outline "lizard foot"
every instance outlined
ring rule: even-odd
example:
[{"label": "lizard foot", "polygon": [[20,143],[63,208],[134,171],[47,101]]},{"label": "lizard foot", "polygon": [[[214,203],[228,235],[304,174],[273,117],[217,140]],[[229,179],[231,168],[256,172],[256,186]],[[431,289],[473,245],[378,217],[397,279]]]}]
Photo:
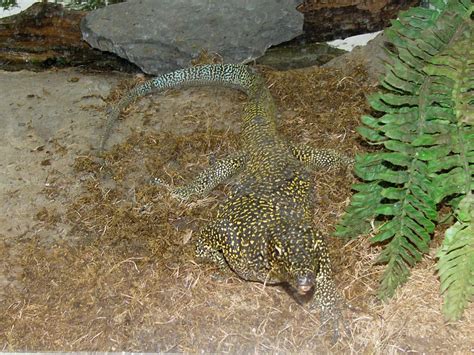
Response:
[{"label": "lizard foot", "polygon": [[[347,320],[343,315],[339,306],[329,308],[318,305],[320,313],[320,319],[321,323],[320,332],[321,335],[326,334],[330,334],[332,331],[331,343],[334,344],[340,339],[341,339],[341,335],[345,336],[350,337],[351,333]],[[315,305],[311,306],[311,310],[316,309]],[[342,329],[342,335],[341,332],[341,327]]]}]

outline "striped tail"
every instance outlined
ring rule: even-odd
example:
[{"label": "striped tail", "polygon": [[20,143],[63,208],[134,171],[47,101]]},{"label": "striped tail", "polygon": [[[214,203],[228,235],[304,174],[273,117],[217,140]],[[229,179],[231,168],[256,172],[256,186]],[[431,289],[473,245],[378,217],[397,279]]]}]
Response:
[{"label": "striped tail", "polygon": [[218,64],[214,65],[206,65],[187,68],[158,76],[139,85],[131,90],[114,106],[108,108],[107,115],[108,115],[104,132],[101,138],[99,152],[102,152],[114,126],[122,111],[132,102],[136,99],[156,91],[163,91],[167,89],[183,87],[212,85],[225,86],[231,87],[243,91],[248,95],[250,100],[259,100],[260,95],[268,90],[265,85],[262,79],[248,67],[244,65],[230,64]]}]

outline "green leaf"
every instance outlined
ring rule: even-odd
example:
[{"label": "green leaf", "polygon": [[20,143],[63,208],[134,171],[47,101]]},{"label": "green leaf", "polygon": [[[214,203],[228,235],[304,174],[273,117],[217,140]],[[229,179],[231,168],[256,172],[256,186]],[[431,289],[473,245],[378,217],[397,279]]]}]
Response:
[{"label": "green leaf", "polygon": [[356,128],[356,131],[365,138],[369,140],[369,141],[378,142],[386,140],[387,138],[376,131],[370,128],[364,127],[365,126],[360,126]]},{"label": "green leaf", "polygon": [[447,134],[423,134],[414,139],[412,143],[415,146],[422,146],[435,145],[446,144],[450,142],[451,140],[451,134],[445,133]]},{"label": "green leaf", "polygon": [[407,143],[401,142],[397,140],[388,140],[383,143],[385,147],[389,150],[404,153],[407,155],[412,155],[415,151],[413,147]]},{"label": "green leaf", "polygon": [[391,106],[403,106],[407,105],[410,106],[414,106],[418,105],[418,96],[406,95],[401,95],[386,93],[382,95],[381,94],[380,99]]},{"label": "green leaf", "polygon": [[395,165],[400,166],[406,167],[409,166],[412,161],[412,159],[404,154],[396,152],[392,152],[388,153],[379,153],[379,157],[380,155],[384,160],[389,162]]},{"label": "green leaf", "polygon": [[424,132],[428,135],[436,133],[440,133],[445,134],[451,132],[453,128],[448,122],[439,120],[433,120],[425,123],[425,125],[423,129]]},{"label": "green leaf", "polygon": [[401,237],[397,234],[392,239],[385,249],[383,250],[378,259],[377,262],[382,263],[387,263],[387,266],[382,276],[381,283],[378,292],[378,296],[383,300],[393,296],[395,289],[406,281],[409,275],[409,269],[405,259],[408,259],[407,252],[404,248],[403,237]]},{"label": "green leaf", "polygon": [[435,173],[443,170],[447,170],[457,166],[461,165],[463,161],[459,155],[451,155],[449,156],[441,157],[435,160],[429,161],[428,163],[428,167],[430,171],[430,172]]},{"label": "green leaf", "polygon": [[375,212],[379,215],[385,215],[396,216],[400,215],[401,212],[400,207],[401,207],[400,203],[396,203],[392,204],[384,204],[375,209]]},{"label": "green leaf", "polygon": [[419,199],[415,197],[413,193],[414,187],[413,185],[410,185],[412,194],[407,194],[406,199],[407,202],[417,210],[423,213],[426,217],[431,219],[435,219],[437,215],[435,209],[436,205],[434,204],[430,205],[426,199]]},{"label": "green leaf", "polygon": [[450,153],[451,149],[451,147],[446,145],[441,145],[439,146],[427,147],[417,149],[417,154],[416,154],[419,159],[426,161],[430,161],[444,157]]},{"label": "green leaf", "polygon": [[411,243],[413,243],[420,252],[425,253],[429,250],[428,246],[430,241],[430,236],[428,232],[419,225],[410,218],[406,218],[404,221],[405,225],[402,229],[403,234],[408,237]]},{"label": "green leaf", "polygon": [[408,173],[405,171],[394,171],[382,165],[377,166],[365,167],[365,169],[361,169],[356,166],[355,169],[355,173],[361,178],[368,181],[381,180],[389,182],[394,183],[400,184],[406,182],[408,179]]},{"label": "green leaf", "polygon": [[377,119],[371,116],[367,115],[363,115],[361,118],[361,122],[367,126],[371,128],[378,129],[380,126],[380,121]]},{"label": "green leaf", "polygon": [[396,229],[395,227],[397,223],[399,223],[397,218],[395,218],[390,221],[383,224],[377,233],[372,239],[371,237],[371,242],[372,244],[384,242],[385,241],[392,238],[394,236]]},{"label": "green leaf", "polygon": [[440,121],[442,122],[447,122],[447,123],[456,121],[455,120],[455,115],[453,109],[449,107],[429,106],[426,110],[426,115],[432,119],[442,120]]},{"label": "green leaf", "polygon": [[403,199],[406,195],[407,191],[403,188],[387,187],[382,190],[381,195],[385,198],[393,200],[399,200]]},{"label": "green leaf", "polygon": [[408,123],[412,123],[418,119],[419,113],[417,108],[410,108],[409,110],[401,111],[396,113],[383,115],[379,120],[380,122],[388,124],[393,123],[403,124]]},{"label": "green leaf", "polygon": [[415,95],[417,94],[419,89],[419,85],[409,81],[402,79],[397,76],[391,71],[388,72],[388,73],[382,81],[382,85],[388,89],[390,90],[394,89],[409,93]]},{"label": "green leaf", "polygon": [[[471,182],[470,173],[466,176],[466,171],[461,167],[457,167],[444,174],[439,174],[433,177],[433,183],[436,188],[432,191],[434,192],[433,197],[436,203],[440,202],[444,198],[451,195],[460,193],[467,194],[471,189],[469,182]],[[468,183],[466,183],[466,178],[469,178]]]},{"label": "green leaf", "polygon": [[416,126],[412,123],[408,123],[404,124],[387,124],[380,129],[385,133],[385,136],[394,139],[404,142],[409,143],[416,137],[416,132],[415,134]]},{"label": "green leaf", "polygon": [[352,189],[356,191],[370,193],[374,193],[378,194],[382,188],[381,187],[378,182],[372,182],[370,183],[357,183],[352,185]]},{"label": "green leaf", "polygon": [[[392,64],[392,65],[395,75],[402,79],[415,84],[420,84],[424,82],[425,76],[421,73],[416,70],[409,68],[405,63],[400,60],[396,61]],[[412,51],[412,47],[408,46],[408,50]]]},{"label": "green leaf", "polygon": [[379,93],[378,94],[374,94],[370,96],[368,100],[371,105],[375,110],[388,113],[392,113],[397,111],[397,108],[387,104],[386,102],[382,100],[382,95],[383,94]]},{"label": "green leaf", "polygon": [[[407,64],[412,68],[416,70],[416,68],[423,68],[424,64],[424,61],[420,58],[417,57],[411,53],[408,49],[404,48],[399,48],[399,56],[401,60]],[[413,93],[417,93],[417,90],[414,90]],[[420,86],[414,86],[417,88]],[[417,70],[417,72],[421,72],[419,71]]]}]

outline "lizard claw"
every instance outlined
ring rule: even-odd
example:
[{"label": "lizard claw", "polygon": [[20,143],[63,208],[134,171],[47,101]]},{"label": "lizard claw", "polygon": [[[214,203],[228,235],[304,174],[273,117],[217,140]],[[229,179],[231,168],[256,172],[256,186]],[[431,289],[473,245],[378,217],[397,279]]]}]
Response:
[{"label": "lizard claw", "polygon": [[160,178],[154,177],[150,180],[150,184],[154,185],[161,186],[169,187],[169,184],[168,184],[163,180]]}]

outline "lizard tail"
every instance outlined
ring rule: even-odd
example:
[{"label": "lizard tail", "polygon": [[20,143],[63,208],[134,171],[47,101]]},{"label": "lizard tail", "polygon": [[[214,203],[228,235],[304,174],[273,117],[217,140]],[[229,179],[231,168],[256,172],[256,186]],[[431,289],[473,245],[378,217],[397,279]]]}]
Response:
[{"label": "lizard tail", "polygon": [[243,91],[248,95],[250,99],[258,99],[262,92],[267,90],[265,85],[261,78],[257,75],[248,67],[244,65],[234,64],[215,64],[192,67],[161,75],[147,81],[130,90],[116,105],[108,108],[107,113],[107,119],[104,132],[101,138],[99,152],[103,151],[113,128],[121,113],[126,107],[136,99],[156,91],[163,91],[171,88],[212,85],[225,86],[231,87]]}]

